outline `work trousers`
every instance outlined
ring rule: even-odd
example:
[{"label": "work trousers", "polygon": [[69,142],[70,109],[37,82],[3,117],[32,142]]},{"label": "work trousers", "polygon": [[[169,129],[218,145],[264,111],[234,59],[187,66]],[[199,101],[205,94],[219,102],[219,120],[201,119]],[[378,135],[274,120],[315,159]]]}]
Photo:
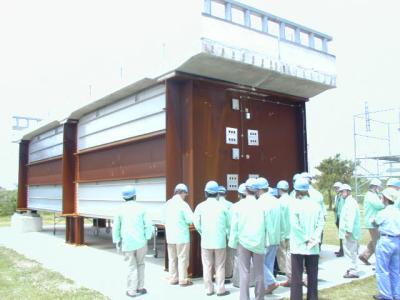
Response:
[{"label": "work trousers", "polygon": [[287,239],[282,241],[281,242],[278,248],[277,255],[278,262],[280,270],[285,272],[288,281],[290,282],[291,280],[291,263],[290,244],[290,240]]},{"label": "work trousers", "polygon": [[235,249],[231,248],[227,246],[226,248],[226,252],[225,271],[225,278],[231,278],[233,277],[234,261]]},{"label": "work trousers", "polygon": [[265,287],[267,287],[272,284],[276,283],[276,281],[274,275],[274,266],[278,245],[272,245],[267,247],[266,248],[266,252],[264,262],[264,283]]},{"label": "work trousers", "polygon": [[346,260],[347,258],[348,264],[349,266],[347,270],[350,274],[357,275],[358,267],[357,257],[358,253],[358,249],[359,245],[357,240],[354,240],[350,238],[345,238],[343,241],[343,249]]},{"label": "work trousers", "polygon": [[361,255],[366,259],[368,260],[375,252],[376,245],[379,238],[379,232],[377,228],[371,228],[373,229],[369,229],[369,231],[371,238],[370,242],[367,244],[367,248],[365,250]]},{"label": "work trousers", "polygon": [[214,285],[212,281],[213,274],[213,270],[215,270],[215,278],[216,288],[217,294],[224,293],[225,291],[224,280],[225,282],[225,270],[226,252],[226,248],[220,249],[209,249],[201,248],[201,253],[203,269],[203,277],[205,288],[207,293],[214,293]]},{"label": "work trousers", "polygon": [[255,300],[263,300],[264,298],[265,290],[263,274],[264,258],[264,254],[258,254],[251,251],[239,244],[238,247],[239,272],[240,282],[240,300],[249,300],[250,298],[249,292],[250,270],[250,263],[252,259],[254,271],[255,277]]},{"label": "work trousers", "polygon": [[[339,239],[340,244],[339,253],[343,254],[343,240],[341,239]],[[336,223],[335,223],[338,229],[339,229],[340,224],[339,217],[337,217]]]},{"label": "work trousers", "polygon": [[170,278],[170,283],[174,283],[179,281],[180,284],[184,284],[187,282],[188,278],[189,255],[190,253],[190,243],[185,243],[181,244],[167,244],[168,251],[168,255],[169,265],[168,263]]},{"label": "work trousers", "polygon": [[303,278],[304,264],[306,269],[307,275],[307,300],[318,300],[318,267],[319,255],[309,255],[295,254],[291,254],[292,277],[290,289],[290,300],[298,300],[302,299],[303,287]]},{"label": "work trousers", "polygon": [[144,288],[144,278],[145,264],[144,259],[147,252],[147,245],[137,250],[124,252],[124,260],[127,264],[127,290],[131,293],[137,293],[137,290]]},{"label": "work trousers", "polygon": [[377,243],[376,252],[376,277],[378,289],[382,297],[389,299],[400,299],[400,237],[395,237],[381,236]]}]

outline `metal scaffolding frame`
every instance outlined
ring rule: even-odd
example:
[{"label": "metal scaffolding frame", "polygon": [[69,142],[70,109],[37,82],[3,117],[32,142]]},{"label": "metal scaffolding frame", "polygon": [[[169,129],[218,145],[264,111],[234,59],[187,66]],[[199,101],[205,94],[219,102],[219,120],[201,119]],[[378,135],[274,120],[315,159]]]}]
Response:
[{"label": "metal scaffolding frame", "polygon": [[365,103],[365,113],[353,115],[354,156],[354,161],[356,165],[354,173],[355,183],[355,194],[356,198],[360,197],[360,189],[372,178],[378,178],[382,180],[386,180],[391,177],[396,177],[400,176],[400,108],[395,108],[380,110],[369,112],[367,103]]}]

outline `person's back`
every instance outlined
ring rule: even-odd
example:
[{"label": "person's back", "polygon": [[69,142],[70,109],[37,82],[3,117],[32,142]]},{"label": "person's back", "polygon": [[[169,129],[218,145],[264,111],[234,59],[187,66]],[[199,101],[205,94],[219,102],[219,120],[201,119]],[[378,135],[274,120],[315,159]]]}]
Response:
[{"label": "person's back", "polygon": [[364,199],[364,203],[365,225],[366,228],[374,228],[371,221],[375,218],[378,212],[384,208],[384,206],[382,202],[377,193],[372,191],[368,191],[365,195]]},{"label": "person's back", "polygon": [[209,197],[198,205],[195,210],[194,217],[194,223],[196,230],[200,233],[201,237],[201,247],[208,249],[218,249],[226,247],[226,240],[229,233],[229,229],[230,225],[229,220],[229,214],[227,210],[222,203],[221,203],[215,198]]},{"label": "person's back", "polygon": [[193,223],[193,217],[192,212],[188,204],[178,195],[174,195],[172,198],[165,203],[165,223],[166,237],[167,243],[172,244],[176,244],[189,243],[190,239],[189,225]]},{"label": "person's back", "polygon": [[339,237],[344,240],[346,232],[350,232],[352,234],[351,238],[354,240],[360,240],[361,236],[360,211],[359,206],[356,200],[350,195],[344,200],[344,202],[340,216],[339,229]]},{"label": "person's back", "polygon": [[113,233],[114,239],[118,239],[118,237],[122,239],[122,251],[132,251],[143,247],[147,244],[147,240],[151,238],[153,231],[153,227],[152,223],[147,216],[145,209],[133,201],[129,201],[122,204],[116,215],[114,222]]},{"label": "person's back", "polygon": [[285,193],[278,199],[280,203],[281,215],[281,224],[282,240],[289,239],[290,235],[290,206],[293,199],[289,194]]},{"label": "person's back", "polygon": [[265,254],[265,247],[266,229],[265,225],[264,212],[262,207],[253,195],[247,195],[246,198],[233,205],[231,211],[232,216],[231,225],[231,232],[229,242],[230,247],[236,248],[238,242],[239,243],[248,250],[260,254]]},{"label": "person's back", "polygon": [[281,210],[280,203],[277,198],[267,193],[265,193],[260,196],[258,200],[263,207],[264,208],[267,227],[266,242],[266,246],[275,245],[279,245],[282,237],[281,226]]}]

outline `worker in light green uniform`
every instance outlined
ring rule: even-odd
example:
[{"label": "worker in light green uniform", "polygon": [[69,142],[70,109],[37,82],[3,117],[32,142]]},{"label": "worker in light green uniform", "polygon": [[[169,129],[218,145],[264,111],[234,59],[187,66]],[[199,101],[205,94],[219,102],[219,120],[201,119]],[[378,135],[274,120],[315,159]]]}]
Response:
[{"label": "worker in light green uniform", "polygon": [[278,192],[281,211],[281,241],[277,253],[277,257],[278,263],[280,270],[284,271],[286,275],[287,279],[285,282],[280,283],[280,286],[290,287],[291,277],[291,271],[290,248],[290,206],[293,198],[288,195],[289,185],[287,181],[283,180],[278,182],[277,187]]},{"label": "worker in light green uniform", "polygon": [[[340,216],[344,203],[344,200],[341,194],[340,189],[340,188],[342,184],[341,182],[335,182],[333,186],[334,189],[336,194],[335,197],[334,201],[335,223],[339,230]],[[339,251],[335,252],[335,254],[338,258],[344,256],[343,247],[343,240],[339,238],[340,240],[340,246]]]},{"label": "worker in light green uniform", "polygon": [[249,300],[250,266],[251,260],[253,263],[255,278],[255,300],[264,300],[264,294],[263,265],[265,253],[265,245],[267,226],[263,208],[256,198],[257,189],[257,182],[254,178],[250,178],[245,182],[246,190],[246,198],[241,200],[232,207],[232,215],[229,245],[232,248],[237,248],[239,265],[240,291],[240,300]]},{"label": "worker in light green uniform", "polygon": [[123,198],[126,202],[120,208],[114,218],[113,226],[112,237],[118,251],[122,251],[124,255],[124,260],[127,264],[128,269],[127,284],[127,288],[126,292],[127,296],[134,297],[144,294],[147,292],[144,286],[144,273],[145,265],[144,260],[147,250],[147,240],[151,239],[154,229],[153,225],[144,209],[136,203],[136,189],[132,186],[126,186],[122,193]]},{"label": "worker in light green uniform", "polygon": [[351,187],[347,184],[342,184],[339,190],[344,200],[344,205],[340,216],[339,227],[339,238],[343,240],[343,244],[344,252],[345,256],[349,262],[349,267],[343,277],[346,278],[359,278],[358,271],[357,257],[358,247],[359,247],[358,242],[361,236],[361,230],[360,211],[359,206],[357,202],[351,195]]},{"label": "worker in light green uniform", "polygon": [[377,228],[373,226],[372,221],[380,210],[384,209],[384,205],[379,195],[379,190],[382,184],[379,179],[374,178],[370,182],[369,190],[366,194],[364,198],[364,212],[365,216],[364,225],[369,231],[371,238],[370,242],[367,245],[367,247],[363,253],[358,257],[365,265],[370,265],[369,259],[375,252],[376,244],[379,238],[379,232]]},{"label": "worker in light green uniform", "polygon": [[[230,279],[233,277],[234,263],[234,249],[230,248],[227,242],[226,251],[225,272],[225,283],[229,283]],[[225,198],[227,193],[225,186],[219,186],[218,195],[218,201],[223,204],[228,212],[229,216],[229,222],[231,218],[231,210],[233,203]]]},{"label": "worker in light green uniform", "polygon": [[214,295],[214,286],[212,281],[213,273],[215,269],[215,279],[217,296],[227,296],[230,292],[226,290],[224,285],[225,277],[226,243],[229,233],[230,221],[229,212],[221,202],[217,200],[219,187],[216,181],[208,181],[204,189],[206,200],[197,205],[194,214],[194,225],[201,237],[201,255],[203,267],[203,277],[207,296]]},{"label": "worker in light green uniform", "polygon": [[296,195],[290,208],[290,221],[291,225],[290,238],[290,245],[292,269],[291,290],[290,300],[295,300],[302,299],[303,273],[305,264],[307,275],[307,300],[318,300],[318,263],[320,250],[319,245],[322,231],[325,223],[323,211],[320,205],[315,200],[311,198],[308,192],[309,188],[309,181],[305,178],[300,178],[295,181],[294,187],[296,191]]},{"label": "worker in light green uniform", "polygon": [[394,202],[394,206],[400,209],[400,179],[396,178],[390,178],[387,182],[387,187],[392,189],[395,190],[395,194],[397,194],[397,196]]},{"label": "worker in light green uniform", "polygon": [[281,240],[281,236],[280,219],[281,215],[280,204],[277,198],[275,198],[272,194],[268,193],[269,185],[268,180],[262,177],[257,178],[258,196],[258,200],[263,207],[265,212],[265,218],[267,226],[266,243],[266,251],[264,263],[264,276],[265,294],[271,294],[279,285],[274,276],[274,266],[277,250]]},{"label": "worker in light green uniform", "polygon": [[193,222],[193,214],[191,208],[185,200],[188,195],[188,189],[186,185],[181,183],[174,188],[174,196],[165,203],[164,218],[166,234],[166,239],[168,254],[168,264],[170,276],[169,282],[173,285],[180,284],[180,286],[184,287],[192,285],[192,281],[188,278],[188,272],[190,248],[190,234],[189,227]]}]

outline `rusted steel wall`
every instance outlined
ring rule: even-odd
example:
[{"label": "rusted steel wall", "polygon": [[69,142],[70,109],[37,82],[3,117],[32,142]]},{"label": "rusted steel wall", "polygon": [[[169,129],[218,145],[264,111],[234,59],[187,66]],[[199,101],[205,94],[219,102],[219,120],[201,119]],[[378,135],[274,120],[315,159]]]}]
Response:
[{"label": "rusted steel wall", "polygon": [[[167,197],[171,196],[175,185],[180,182],[186,183],[189,188],[189,196],[188,203],[194,209],[204,198],[204,185],[209,180],[215,180],[226,187],[227,183],[227,174],[237,174],[239,178],[239,183],[244,182],[251,174],[266,177],[274,187],[281,178],[290,181],[294,173],[305,170],[307,163],[304,118],[304,99],[283,96],[265,91],[254,91],[233,85],[191,77],[185,76],[176,77],[167,81],[167,130],[166,139],[167,159]],[[190,270],[193,276],[201,276],[200,241],[198,234],[193,232],[191,236],[191,249]],[[236,145],[226,143],[226,127],[236,128],[238,140]],[[259,146],[249,145],[248,136],[248,129],[258,130]],[[232,157],[232,148],[239,148],[240,158],[236,161]],[[231,190],[228,194],[228,199],[236,201],[237,193]],[[232,98],[238,99],[239,110],[232,109]]]},{"label": "rusted steel wall", "polygon": [[83,153],[78,153],[79,166],[78,177],[78,182],[102,181],[160,177],[165,176],[165,135],[160,135],[141,140],[127,143],[123,143]]},{"label": "rusted steel wall", "polygon": [[27,185],[28,171],[27,167],[29,154],[29,141],[25,140],[22,140],[19,145],[19,163],[18,186],[18,192],[17,209],[26,209],[27,207]]},{"label": "rusted steel wall", "polygon": [[62,184],[62,157],[57,158],[45,161],[33,163],[28,165],[28,177],[27,179],[28,185],[41,185],[58,184]]}]

